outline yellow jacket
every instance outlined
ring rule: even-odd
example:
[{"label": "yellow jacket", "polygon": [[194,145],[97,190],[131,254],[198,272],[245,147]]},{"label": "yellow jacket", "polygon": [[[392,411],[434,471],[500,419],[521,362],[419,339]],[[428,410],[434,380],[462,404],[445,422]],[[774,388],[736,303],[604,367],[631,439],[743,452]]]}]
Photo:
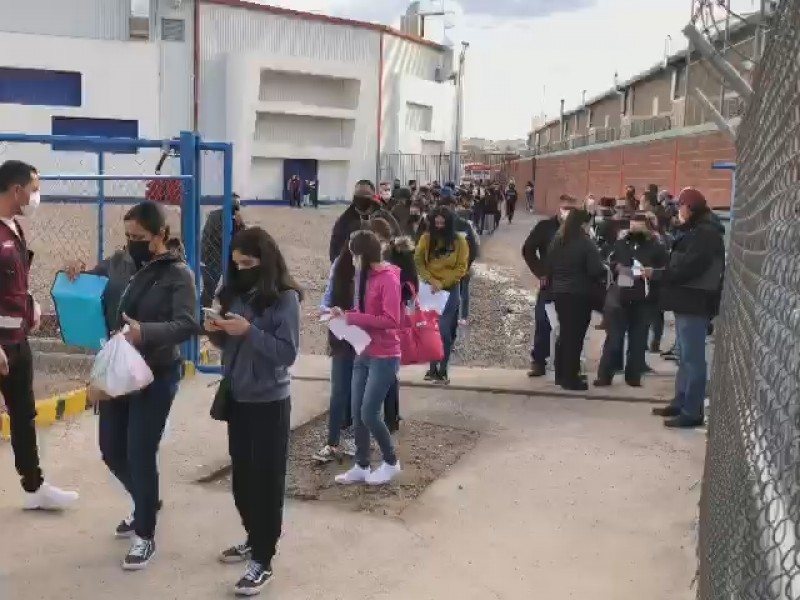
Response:
[{"label": "yellow jacket", "polygon": [[435,258],[429,255],[430,233],[424,233],[418,241],[415,252],[415,262],[419,278],[426,283],[436,283],[443,289],[449,289],[456,285],[468,272],[469,246],[465,236],[461,233],[457,234],[455,242],[455,250],[443,256]]}]

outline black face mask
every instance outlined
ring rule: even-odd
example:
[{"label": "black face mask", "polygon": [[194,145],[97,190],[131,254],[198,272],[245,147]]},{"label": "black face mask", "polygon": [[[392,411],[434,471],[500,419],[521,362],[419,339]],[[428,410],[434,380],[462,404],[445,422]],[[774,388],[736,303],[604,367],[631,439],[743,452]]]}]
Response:
[{"label": "black face mask", "polygon": [[358,211],[363,213],[368,211],[376,204],[371,196],[361,196],[357,195],[353,197],[353,204]]},{"label": "black face mask", "polygon": [[245,269],[239,269],[235,271],[235,276],[231,278],[231,283],[234,289],[239,293],[245,293],[253,290],[256,286],[260,277],[260,270],[257,266]]},{"label": "black face mask", "polygon": [[127,243],[127,249],[129,254],[134,261],[137,267],[137,269],[142,267],[146,263],[151,261],[153,257],[153,254],[149,247],[149,241],[145,240],[139,240],[135,241],[129,240]]},{"label": "black face mask", "polygon": [[410,220],[413,222],[417,222],[421,220],[422,216],[421,214],[411,214],[410,216]]}]

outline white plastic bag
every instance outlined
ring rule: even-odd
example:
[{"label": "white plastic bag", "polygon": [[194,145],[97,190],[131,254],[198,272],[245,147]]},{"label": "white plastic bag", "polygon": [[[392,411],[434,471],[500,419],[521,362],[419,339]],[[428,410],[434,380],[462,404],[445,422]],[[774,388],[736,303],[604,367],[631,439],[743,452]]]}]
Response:
[{"label": "white plastic bag", "polygon": [[90,387],[100,391],[112,398],[132,393],[141,390],[154,381],[153,373],[139,352],[125,339],[124,334],[121,332],[116,334],[107,342],[96,356],[90,375]]}]

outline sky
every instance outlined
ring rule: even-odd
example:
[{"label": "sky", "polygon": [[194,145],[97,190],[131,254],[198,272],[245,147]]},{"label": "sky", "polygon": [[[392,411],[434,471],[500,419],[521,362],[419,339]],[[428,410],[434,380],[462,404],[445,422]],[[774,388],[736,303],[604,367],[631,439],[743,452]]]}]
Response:
[{"label": "sky", "polygon": [[[661,61],[668,43],[672,53],[686,47],[681,30],[690,20],[692,0],[423,0],[423,6],[441,8],[443,1],[450,16],[430,20],[429,31],[440,42],[448,24],[446,35],[458,48],[462,40],[469,42],[465,75],[465,101],[464,136],[496,139],[526,138],[533,117],[544,113],[548,119],[558,116],[561,98],[567,110],[580,105],[583,91],[590,97],[613,88],[615,71],[623,81]],[[409,0],[262,0],[265,4],[399,26],[399,19],[409,5]],[[759,9],[756,0],[731,0],[732,9],[741,13]]]}]

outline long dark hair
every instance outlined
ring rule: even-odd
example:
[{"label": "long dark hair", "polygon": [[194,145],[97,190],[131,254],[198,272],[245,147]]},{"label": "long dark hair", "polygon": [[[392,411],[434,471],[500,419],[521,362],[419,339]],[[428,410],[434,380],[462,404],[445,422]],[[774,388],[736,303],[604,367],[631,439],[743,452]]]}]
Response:
[{"label": "long dark hair", "polygon": [[563,246],[575,240],[588,237],[583,227],[587,223],[591,222],[591,216],[587,211],[580,209],[570,210],[570,212],[558,233],[555,240],[556,243]]},{"label": "long dark hair", "polygon": [[365,295],[369,271],[371,266],[382,261],[383,257],[383,249],[379,238],[373,231],[358,231],[352,237],[349,243],[351,253],[354,257],[359,256],[362,262],[362,267],[359,274],[359,289],[358,306],[360,311],[364,313],[365,307]]},{"label": "long dark hair", "polygon": [[[231,252],[236,251],[244,255],[260,259],[260,266],[254,267],[260,271],[254,294],[249,302],[256,312],[261,312],[276,302],[283,291],[292,290],[298,293],[301,302],[303,298],[302,289],[289,272],[284,258],[277,244],[270,234],[260,227],[251,227],[238,232],[233,238],[231,245]],[[236,285],[238,270],[232,259],[229,261],[228,278],[219,295],[222,314],[227,313],[233,302],[240,293]]]},{"label": "long dark hair", "polygon": [[[429,226],[427,231],[430,238],[428,252],[428,260],[432,257],[437,258],[448,254],[454,251],[457,233],[456,234],[455,215],[452,210],[444,206],[439,206],[432,211],[428,217],[428,222]],[[443,229],[437,229],[435,225],[436,216],[440,216],[444,218],[445,225]]]}]

